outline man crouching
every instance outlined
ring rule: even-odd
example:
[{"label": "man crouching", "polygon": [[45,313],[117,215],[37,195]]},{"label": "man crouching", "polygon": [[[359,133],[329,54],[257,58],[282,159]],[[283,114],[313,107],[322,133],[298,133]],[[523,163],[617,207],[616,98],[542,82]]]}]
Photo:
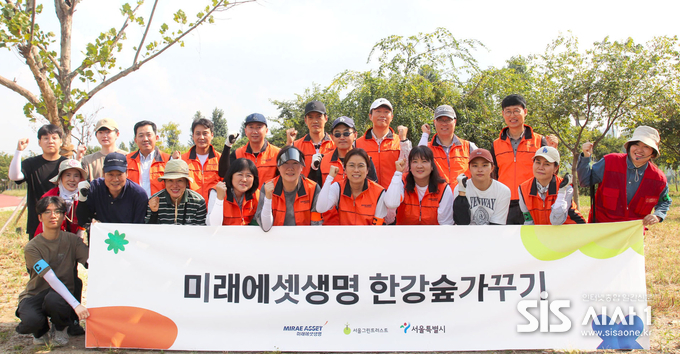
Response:
[{"label": "man crouching", "polygon": [[[67,329],[74,312],[80,320],[87,318],[89,314],[88,310],[74,298],[74,267],[77,261],[87,267],[89,253],[88,248],[79,236],[59,229],[65,218],[66,204],[59,196],[49,196],[38,201],[36,208],[39,220],[43,225],[43,232],[28,242],[24,248],[26,265],[30,278],[25,289],[19,296],[19,305],[15,315],[22,320],[15,330],[21,334],[34,334],[34,344],[50,344],[60,346],[67,344],[69,338]],[[48,321],[48,317],[52,323],[51,329]]]}]

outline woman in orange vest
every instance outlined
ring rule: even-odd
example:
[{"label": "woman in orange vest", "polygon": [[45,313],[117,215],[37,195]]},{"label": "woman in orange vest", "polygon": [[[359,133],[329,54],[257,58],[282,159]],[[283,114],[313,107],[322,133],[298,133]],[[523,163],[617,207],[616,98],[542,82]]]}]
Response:
[{"label": "woman in orange vest", "polygon": [[301,174],[305,163],[304,154],[297,148],[293,146],[286,146],[280,150],[276,158],[277,169],[275,178],[263,184],[259,192],[265,196],[260,198],[255,218],[264,231],[269,231],[272,226],[321,225],[321,216],[317,211],[316,204],[320,189],[317,184]]},{"label": "woman in orange vest", "polygon": [[409,157],[409,169],[404,182],[402,175],[405,168],[405,160],[399,160],[395,163],[396,170],[385,196],[385,203],[388,208],[397,208],[396,225],[453,225],[453,196],[450,186],[439,174],[432,150],[426,146],[417,146],[410,151]]},{"label": "woman in orange vest", "polygon": [[208,212],[207,225],[246,225],[250,224],[256,211],[260,195],[258,188],[259,183],[257,166],[251,160],[244,158],[240,158],[233,161],[226,173],[224,181],[218,182],[215,187],[210,192],[208,207]]},{"label": "woman in orange vest", "polygon": [[564,178],[558,177],[560,158],[558,150],[553,147],[545,146],[536,151],[533,161],[533,177],[518,185],[519,204],[524,217],[524,225],[556,225],[582,223],[587,223],[572,200],[573,188],[570,184],[571,176],[566,173]]},{"label": "woman in orange vest", "polygon": [[317,210],[322,213],[334,207],[338,210],[339,225],[383,225],[387,210],[383,200],[384,188],[375,182],[367,178],[370,158],[366,151],[360,148],[354,148],[345,155],[344,168],[346,175],[342,181],[333,182],[340,169],[336,166],[331,166],[330,170],[320,194],[317,203]]}]

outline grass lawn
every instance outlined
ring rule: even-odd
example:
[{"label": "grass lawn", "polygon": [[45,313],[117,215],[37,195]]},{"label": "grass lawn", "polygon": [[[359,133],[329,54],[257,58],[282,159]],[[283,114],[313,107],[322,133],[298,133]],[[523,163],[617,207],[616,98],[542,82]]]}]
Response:
[{"label": "grass lawn", "polygon": [[[664,222],[653,226],[645,235],[646,272],[647,290],[649,298],[649,304],[652,308],[652,325],[651,350],[635,352],[662,353],[680,353],[680,192],[670,192],[675,202]],[[18,322],[14,314],[17,304],[17,296],[23,289],[28,279],[23,260],[23,247],[28,240],[25,234],[18,235],[11,226],[0,238],[0,353],[45,353],[49,352],[64,353],[90,353],[95,352],[118,353],[159,353],[163,351],[133,351],[108,349],[90,350],[84,349],[84,336],[72,338],[68,346],[63,348],[33,347],[31,337],[18,335],[14,330]],[[589,197],[581,197],[582,213],[586,216],[589,210]],[[0,212],[0,224],[4,224],[12,212]],[[553,351],[505,351],[505,353],[553,353]],[[81,269],[81,276],[87,285],[87,270]],[[25,215],[17,225],[25,227]],[[594,351],[598,353],[608,352],[613,354],[617,351]],[[562,353],[579,353],[579,351],[567,351]]]},{"label": "grass lawn", "polygon": [[15,189],[13,190],[6,190],[1,194],[7,195],[19,197],[23,197],[25,196],[27,192],[26,189]]}]

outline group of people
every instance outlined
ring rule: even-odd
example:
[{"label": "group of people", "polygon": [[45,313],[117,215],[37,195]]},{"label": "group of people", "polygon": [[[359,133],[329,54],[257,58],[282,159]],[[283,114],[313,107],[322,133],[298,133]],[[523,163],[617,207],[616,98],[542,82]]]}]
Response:
[{"label": "group of people", "polygon": [[[144,120],[134,125],[136,150],[127,154],[115,146],[120,133],[115,120],[101,119],[94,128],[101,150],[84,157],[85,148],[80,146],[73,160],[58,155],[64,133],[56,125],[45,125],[37,132],[42,155],[20,160],[29,139],[20,139],[8,174],[13,181],[27,183],[29,242],[24,249],[30,281],[20,296],[16,315],[22,320],[16,331],[33,335],[36,343],[66,344],[68,336],[83,333],[78,322],[90,314],[80,303],[82,284],[77,275],[77,263],[87,264],[87,247],[83,239],[91,222],[202,225],[258,225],[265,231],[284,225],[442,225],[564,224],[587,223],[572,199],[571,175],[558,176],[560,156],[553,137],[543,137],[524,122],[528,112],[525,98],[515,94],[504,97],[500,108],[506,124],[488,151],[455,135],[457,116],[453,108],[445,104],[434,109],[433,123],[436,134],[430,139],[433,127],[424,123],[419,144],[414,148],[407,138],[408,128],[399,125],[396,132],[390,127],[394,112],[391,102],[384,98],[375,100],[367,113],[372,125],[361,137],[352,118],[344,116],[334,119],[326,133],[328,117],[324,103],[315,100],[306,104],[304,118],[309,133],[299,138],[296,129],[287,129],[287,145],[281,149],[267,141],[268,120],[260,113],[248,114],[243,125],[248,144],[231,151],[238,134],[229,135],[221,153],[212,145],[213,123],[206,119],[195,120],[190,128],[194,144],[187,152],[163,153],[156,145],[158,137],[155,123]],[[651,160],[659,155],[659,134],[654,128],[639,126],[624,146],[626,153],[607,155],[591,166],[592,143],[584,143],[577,170],[581,187],[599,184],[588,222],[608,222],[641,219],[645,227],[664,220],[671,203],[665,176]]]}]

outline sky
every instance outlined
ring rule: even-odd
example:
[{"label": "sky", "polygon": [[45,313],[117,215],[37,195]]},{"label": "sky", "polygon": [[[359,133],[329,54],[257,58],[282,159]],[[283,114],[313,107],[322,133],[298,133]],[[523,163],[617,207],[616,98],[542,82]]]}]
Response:
[{"label": "sky", "polygon": [[[543,53],[548,44],[560,34],[570,32],[578,38],[582,49],[608,36],[614,41],[631,37],[637,42],[645,42],[655,36],[678,36],[680,28],[677,24],[680,1],[577,1],[563,2],[542,1],[374,0],[317,1],[307,0],[260,0],[217,13],[215,24],[206,24],[185,37],[185,48],[175,46],[129,75],[96,94],[79,112],[87,116],[96,113],[96,119],[112,118],[118,122],[121,132],[119,141],[132,141],[134,122],[151,119],[159,127],[172,121],[180,123],[182,143],[189,141],[191,119],[198,109],[208,118],[215,107],[224,109],[230,131],[238,131],[247,114],[258,112],[273,118],[279,113],[270,100],[291,100],[313,85],[328,86],[336,75],[346,70],[365,71],[376,67],[375,61],[366,63],[373,44],[390,35],[407,36],[432,32],[438,27],[446,27],[457,39],[477,39],[487,47],[474,53],[481,67],[502,67],[511,56]],[[83,48],[104,30],[121,27],[123,20],[119,10],[124,1],[89,1],[80,2],[74,16],[73,39],[73,67],[81,61]],[[19,137],[29,137],[29,150],[39,154],[36,132],[39,125],[31,124],[23,114],[25,98],[0,85],[0,120],[5,125],[0,131],[0,151],[13,154]],[[0,74],[39,94],[29,69],[16,52],[0,49]],[[173,12],[181,7],[191,19],[208,1],[160,0],[149,36],[165,21],[170,25]],[[134,55],[132,47],[138,45],[143,32],[142,27],[130,25],[118,65],[129,66]],[[43,13],[36,18],[42,29],[60,33],[52,3],[45,1]],[[148,0],[138,13],[147,17],[153,2]],[[95,86],[80,86],[87,90]]]}]

